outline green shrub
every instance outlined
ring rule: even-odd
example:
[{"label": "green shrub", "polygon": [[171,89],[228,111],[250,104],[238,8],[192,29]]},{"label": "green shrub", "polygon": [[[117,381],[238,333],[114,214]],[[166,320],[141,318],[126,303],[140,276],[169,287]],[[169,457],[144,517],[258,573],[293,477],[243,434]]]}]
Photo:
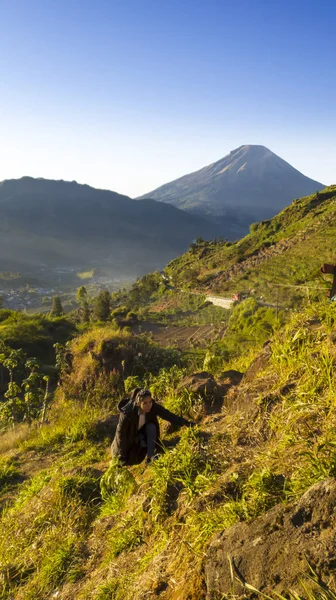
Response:
[{"label": "green shrub", "polygon": [[0,458],[0,490],[3,491],[5,487],[9,484],[13,483],[19,477],[20,473],[16,465],[14,460],[10,458]]},{"label": "green shrub", "polygon": [[178,493],[183,490],[187,504],[195,495],[202,493],[214,481],[215,475],[213,468],[213,463],[211,457],[207,456],[206,446],[195,429],[186,429],[182,434],[180,442],[173,450],[165,452],[162,456],[152,463],[152,472],[153,472],[149,494],[151,505],[151,512],[155,520],[161,519],[167,515],[171,509],[170,505],[174,496],[173,490]]},{"label": "green shrub", "polygon": [[133,494],[137,487],[136,481],[130,471],[125,467],[121,466],[118,459],[113,458],[106,472],[102,477],[100,483],[100,488],[103,504],[101,511],[103,515],[110,515],[119,512],[124,506],[129,497]]}]

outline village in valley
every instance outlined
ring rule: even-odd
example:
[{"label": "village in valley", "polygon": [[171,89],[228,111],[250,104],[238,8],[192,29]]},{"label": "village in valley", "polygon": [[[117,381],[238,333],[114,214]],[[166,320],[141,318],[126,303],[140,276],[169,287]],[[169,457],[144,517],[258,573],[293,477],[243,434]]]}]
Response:
[{"label": "village in valley", "polygon": [[0,272],[0,307],[15,310],[31,312],[47,312],[51,309],[52,299],[56,295],[61,296],[63,304],[70,310],[76,306],[75,295],[78,287],[85,285],[89,293],[95,295],[103,289],[107,289],[112,292],[122,287],[128,287],[135,279],[131,277],[113,277],[109,274],[103,272],[99,269],[92,269],[86,272],[82,271],[75,267],[57,267],[53,269],[48,269],[41,267],[38,271],[24,273]]}]

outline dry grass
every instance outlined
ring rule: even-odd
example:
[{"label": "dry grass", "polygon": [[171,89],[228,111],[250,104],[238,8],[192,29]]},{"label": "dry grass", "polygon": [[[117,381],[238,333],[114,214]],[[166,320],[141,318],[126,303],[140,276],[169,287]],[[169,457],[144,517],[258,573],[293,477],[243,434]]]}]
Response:
[{"label": "dry grass", "polygon": [[[10,452],[20,443],[20,448],[49,453],[53,458],[53,466],[35,477],[18,492],[18,500],[2,515],[0,556],[9,576],[1,598],[43,599],[60,590],[59,599],[143,600],[160,596],[163,600],[202,600],[206,591],[201,568],[209,542],[214,534],[241,520],[250,521],[277,503],[297,498],[315,482],[336,475],[336,453],[333,437],[336,427],[335,404],[335,317],[332,306],[316,305],[291,321],[285,329],[277,333],[268,352],[250,377],[237,388],[232,389],[222,413],[204,419],[199,429],[181,431],[174,447],[148,469],[142,465],[130,469],[136,483],[131,485],[129,479],[118,479],[118,497],[109,498],[107,489],[103,499],[89,495],[98,483],[93,469],[106,469],[103,444],[97,452],[97,443],[91,435],[95,423],[102,415],[101,409],[85,408],[71,402],[54,410],[52,424],[37,431],[22,428],[1,438],[3,451]],[[82,471],[89,464],[93,471]]]}]

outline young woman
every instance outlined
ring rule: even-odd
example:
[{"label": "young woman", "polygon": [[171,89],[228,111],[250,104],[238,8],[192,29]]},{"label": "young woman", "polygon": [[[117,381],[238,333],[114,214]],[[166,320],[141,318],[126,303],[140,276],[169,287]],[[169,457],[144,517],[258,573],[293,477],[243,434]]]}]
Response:
[{"label": "young woman", "polygon": [[112,445],[111,450],[112,456],[118,457],[123,465],[133,465],[141,463],[146,458],[146,463],[149,464],[157,452],[161,450],[160,431],[158,417],[179,426],[193,426],[194,423],[176,415],[163,407],[152,399],[150,391],[145,389],[135,388],[131,394],[130,398],[125,398],[119,403],[118,408],[121,413]]}]

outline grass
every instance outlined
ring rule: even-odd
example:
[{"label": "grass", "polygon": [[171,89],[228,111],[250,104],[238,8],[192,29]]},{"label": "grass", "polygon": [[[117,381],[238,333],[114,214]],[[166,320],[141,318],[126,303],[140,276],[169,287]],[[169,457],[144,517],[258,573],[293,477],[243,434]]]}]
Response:
[{"label": "grass", "polygon": [[[257,300],[261,296],[274,302],[277,294],[280,305],[291,306],[296,305],[308,296],[305,287],[330,289],[331,282],[323,278],[320,272],[321,262],[332,262],[334,258],[334,246],[332,242],[336,234],[335,217],[336,186],[332,186],[319,193],[296,201],[272,219],[252,226],[250,234],[234,243],[220,242],[204,242],[170,263],[165,270],[177,287],[186,286],[193,290],[197,289],[202,292],[210,286],[212,291],[225,295],[239,291],[252,293]],[[312,290],[309,294],[310,299],[323,296],[323,290]],[[237,267],[227,279],[224,273],[234,267]],[[195,280],[194,272],[196,268],[198,275]]]},{"label": "grass", "polygon": [[[9,458],[1,462],[5,486],[15,478],[15,468],[22,472],[33,459],[41,464],[28,480],[14,490],[12,499],[2,514],[0,522],[0,561],[6,574],[2,582],[1,598],[44,599],[59,590],[65,597],[130,600],[158,594],[161,586],[167,600],[180,598],[201,599],[205,592],[202,565],[213,535],[241,521],[248,523],[278,503],[295,502],[313,484],[336,474],[335,415],[335,307],[327,302],[312,304],[299,314],[294,313],[284,326],[277,327],[271,315],[248,304],[237,309],[232,318],[232,334],[242,327],[253,328],[260,348],[265,330],[271,337],[271,344],[254,378],[241,384],[224,403],[224,412],[204,419],[196,429],[184,428],[169,438],[170,449],[145,470],[143,465],[123,469],[115,462],[108,463],[108,441],[98,432],[97,423],[110,413],[108,409],[75,400],[58,401],[50,413],[50,423],[40,428],[20,428],[0,438],[3,450],[18,455],[18,464]],[[188,415],[193,409],[194,398],[177,390],[189,369],[172,366],[141,376],[141,384],[150,385],[155,396],[176,412]],[[332,592],[319,589],[314,596],[303,595],[311,600],[332,600]],[[90,336],[78,340],[78,355],[89,350]],[[95,332],[94,343],[99,344],[106,335]],[[248,363],[243,350],[235,359]],[[273,327],[270,333],[264,326],[265,322]],[[248,310],[252,320],[246,324]],[[277,598],[270,590],[269,597]]]},{"label": "grass", "polygon": [[4,491],[9,484],[15,482],[20,474],[20,472],[13,458],[0,458],[0,493]]},{"label": "grass", "polygon": [[84,280],[88,280],[93,278],[94,276],[94,269],[92,269],[92,270],[80,272],[79,271],[76,275],[79,279]]},{"label": "grass", "polygon": [[[84,440],[95,439],[96,435],[96,424],[104,415],[103,411],[89,405],[85,406],[72,403],[68,405],[62,403],[55,406],[49,417],[53,425],[46,424],[40,427],[32,427],[29,438],[21,442],[20,446],[24,451],[33,450],[43,453],[65,446],[71,446],[75,443]],[[105,416],[109,413],[105,412]]]}]

